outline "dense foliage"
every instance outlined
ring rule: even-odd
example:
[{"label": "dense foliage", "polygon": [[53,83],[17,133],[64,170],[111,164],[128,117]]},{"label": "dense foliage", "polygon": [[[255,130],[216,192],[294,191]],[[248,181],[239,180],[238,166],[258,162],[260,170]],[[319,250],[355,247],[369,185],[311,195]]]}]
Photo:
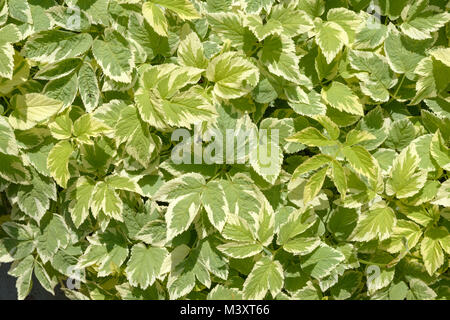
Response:
[{"label": "dense foliage", "polygon": [[[0,0],[0,263],[12,263],[9,273],[17,278],[18,298],[25,299],[35,278],[50,293],[59,284],[70,299],[450,299],[448,259],[450,252],[450,95],[449,3],[439,0]],[[226,152],[230,134],[237,141],[238,159]],[[213,160],[202,157],[212,149]],[[246,133],[255,133],[256,145]],[[219,134],[229,138],[220,144]]]}]

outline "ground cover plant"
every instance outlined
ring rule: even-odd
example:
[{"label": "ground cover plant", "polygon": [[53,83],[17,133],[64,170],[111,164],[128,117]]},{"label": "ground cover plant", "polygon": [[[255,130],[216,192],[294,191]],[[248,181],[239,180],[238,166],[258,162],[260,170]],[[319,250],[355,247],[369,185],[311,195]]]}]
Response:
[{"label": "ground cover plant", "polygon": [[449,2],[437,0],[0,0],[0,263],[12,263],[9,273],[17,278],[18,299],[26,298],[35,280],[52,294],[58,285],[72,299],[450,299],[448,259],[450,252],[450,97]]}]

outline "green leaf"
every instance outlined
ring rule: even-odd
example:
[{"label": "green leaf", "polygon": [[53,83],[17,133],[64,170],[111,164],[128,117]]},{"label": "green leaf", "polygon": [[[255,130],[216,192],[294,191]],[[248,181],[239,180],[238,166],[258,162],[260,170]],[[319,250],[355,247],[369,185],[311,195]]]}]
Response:
[{"label": "green leaf", "polygon": [[441,134],[438,130],[434,135],[431,142],[430,148],[430,152],[433,158],[438,164],[441,167],[448,171],[450,170],[450,149],[444,144],[444,140]]},{"label": "green leaf", "polygon": [[31,176],[29,171],[23,164],[21,158],[16,156],[0,153],[0,159],[2,164],[3,164],[0,168],[0,177],[8,181],[19,184],[29,184]]},{"label": "green leaf", "polygon": [[257,86],[253,89],[252,94],[255,101],[259,103],[269,103],[276,99],[277,95],[277,94],[274,88],[268,79],[261,79]]},{"label": "green leaf", "polygon": [[2,116],[0,116],[0,152],[11,155],[18,155],[18,147],[15,135],[13,130],[7,120],[7,119]]},{"label": "green leaf", "polygon": [[295,255],[305,255],[310,253],[315,249],[321,244],[321,242],[320,238],[311,238],[297,237],[290,240],[283,244],[283,249],[286,251]]},{"label": "green leaf", "polygon": [[326,137],[315,128],[309,127],[297,133],[286,139],[286,141],[293,142],[298,142],[310,146],[320,147],[336,145],[337,142]]},{"label": "green leaf", "polygon": [[45,87],[43,93],[48,97],[63,102],[63,109],[65,109],[71,105],[76,97],[78,90],[78,76],[74,73],[68,75],[64,77],[49,81]]},{"label": "green leaf", "polygon": [[[215,108],[208,99],[201,94],[204,92],[199,90],[189,90],[181,93],[175,96],[170,100],[164,100],[162,106],[160,106],[160,114],[165,115],[167,123],[172,126],[183,127],[190,127],[190,125],[203,121],[209,121],[215,118],[216,114]],[[226,91],[231,92],[226,89],[221,87]]]},{"label": "green leaf", "polygon": [[321,169],[312,175],[308,180],[305,186],[303,196],[303,200],[305,205],[306,205],[312,200],[315,198],[322,188],[328,170],[328,166]]},{"label": "green leaf", "polygon": [[106,182],[101,181],[96,184],[93,193],[91,201],[91,207],[94,217],[98,217],[101,211],[108,217],[121,221],[122,221],[122,217],[123,203],[121,199],[115,190],[109,186]]},{"label": "green leaf", "polygon": [[269,136],[259,137],[258,141],[256,146],[254,146],[250,153],[250,163],[253,169],[265,180],[271,184],[274,184],[280,174],[283,161],[283,151],[277,142],[278,136],[274,137],[274,132]]},{"label": "green leaf", "polygon": [[420,159],[413,144],[401,152],[400,156],[395,159],[392,167],[390,177],[386,184],[386,191],[388,195],[396,195],[397,198],[404,198],[413,196],[421,190],[426,182],[427,176],[425,172],[417,171]]},{"label": "green leaf", "polygon": [[450,180],[446,180],[440,187],[433,202],[431,203],[435,204],[440,205],[447,207],[450,207]]},{"label": "green leaf", "polygon": [[281,23],[278,21],[273,19],[269,19],[264,25],[262,19],[257,15],[247,15],[245,18],[245,24],[253,33],[259,41],[263,41],[267,36],[276,34],[279,35],[283,29]]},{"label": "green leaf", "polygon": [[161,36],[166,37],[168,36],[168,23],[163,10],[158,6],[151,2],[145,2],[142,7],[142,13],[145,19],[150,25],[154,30],[155,32]]},{"label": "green leaf", "polygon": [[362,280],[362,274],[357,271],[346,271],[343,276],[339,278],[338,282],[331,289],[331,293],[334,299],[339,300],[343,300],[350,299],[355,292],[358,288]]},{"label": "green leaf", "polygon": [[218,246],[218,249],[225,254],[233,258],[240,259],[251,257],[261,252],[263,248],[261,244],[257,243],[239,242],[229,242]]},{"label": "green leaf", "polygon": [[343,147],[342,151],[350,165],[356,172],[365,176],[373,180],[376,180],[378,175],[378,170],[379,166],[377,160],[364,148],[358,145],[350,147]]},{"label": "green leaf", "polygon": [[256,220],[256,233],[258,241],[264,246],[268,246],[272,242],[274,234],[273,235],[275,224],[275,218],[273,209],[268,201],[265,201],[260,211],[258,217],[254,220]]},{"label": "green leaf", "polygon": [[147,125],[140,119],[137,108],[131,106],[127,106],[121,110],[120,117],[115,125],[115,136],[120,143],[125,143],[125,149],[129,155],[136,159],[141,165],[145,167],[149,165],[153,154],[156,148],[156,144],[152,135],[151,135]]},{"label": "green leaf", "polygon": [[142,69],[139,88],[136,92],[135,99],[138,109],[143,120],[158,128],[165,129],[170,125],[188,127],[192,124],[202,121],[208,121],[215,117],[216,111],[205,91],[197,86],[182,92],[178,92],[184,87],[189,84],[197,83],[203,70],[190,67],[181,67],[171,64],[164,64],[159,66],[146,66]]},{"label": "green leaf", "polygon": [[217,248],[224,253],[234,258],[242,259],[248,257],[255,255],[260,252],[263,248],[261,244],[256,242],[256,236],[246,220],[236,215],[228,215],[228,219],[223,229],[222,236],[227,239],[233,241],[221,245]]},{"label": "green leaf", "polygon": [[[16,52],[13,58],[14,63],[12,76],[11,79],[4,78],[0,79],[0,93],[5,94],[3,95],[10,93],[18,85],[22,84],[26,81],[29,76],[30,67],[23,57]],[[7,48],[7,45],[3,48]]]},{"label": "green leaf", "polygon": [[203,176],[197,173],[191,173],[182,175],[165,183],[157,192],[154,197],[155,200],[168,202],[169,201],[174,200],[182,196],[187,195],[191,193],[200,193],[206,184],[205,180]]},{"label": "green leaf", "polygon": [[168,251],[164,248],[147,247],[142,244],[137,244],[132,247],[130,259],[125,270],[127,278],[132,286],[138,286],[143,289],[145,289],[153,284],[157,278],[161,274],[164,261],[168,255]]},{"label": "green leaf", "polygon": [[356,209],[350,209],[342,207],[338,207],[333,210],[328,222],[328,228],[338,240],[342,241],[343,240],[347,240],[353,231],[356,226],[358,218],[358,214]]},{"label": "green leaf", "polygon": [[68,111],[66,111],[55,117],[53,121],[49,123],[49,127],[51,135],[55,138],[59,140],[63,140],[72,138],[73,124]]},{"label": "green leaf", "polygon": [[45,218],[40,222],[41,232],[37,239],[37,250],[42,261],[45,263],[53,258],[53,257],[60,248],[65,248],[69,243],[69,235],[67,226],[62,217],[53,213],[52,215],[48,215],[48,219]]},{"label": "green leaf", "polygon": [[9,115],[9,122],[14,129],[25,130],[30,129],[35,126],[46,121],[60,110],[63,104],[59,101],[38,93],[28,93],[28,94],[16,96],[13,102],[15,107],[13,112]]},{"label": "green leaf", "polygon": [[269,290],[271,294],[274,298],[282,289],[284,280],[283,269],[281,265],[278,261],[273,261],[266,257],[262,257],[255,265],[244,283],[243,290],[243,295],[245,299],[262,300]]},{"label": "green leaf", "polygon": [[191,193],[180,197],[171,202],[167,210],[166,217],[165,215],[168,228],[167,233],[167,239],[170,240],[179,234],[187,230],[188,229],[199,212],[201,206],[200,195],[195,193]]},{"label": "green leaf", "polygon": [[7,6],[6,6],[9,10],[10,16],[22,22],[29,23],[29,24],[33,23],[31,10],[28,1],[24,0],[8,0],[7,2]]},{"label": "green leaf", "polygon": [[8,236],[3,238],[0,242],[0,250],[2,262],[11,262],[15,260],[19,260],[31,255],[35,248],[36,228],[33,228],[29,225],[24,225],[13,222],[5,222],[1,224],[3,230]]},{"label": "green leaf", "polygon": [[44,63],[53,63],[61,61],[65,59],[74,58],[83,54],[91,48],[93,39],[88,33],[77,33],[55,30],[39,32],[28,39],[23,50],[26,57],[32,60]]},{"label": "green leaf", "polygon": [[58,281],[55,275],[51,275],[41,263],[37,261],[35,261],[34,273],[37,279],[43,288],[48,292],[54,295],[54,289],[58,283]]},{"label": "green leaf", "polygon": [[425,100],[425,102],[430,109],[440,118],[450,118],[450,102],[447,100],[441,98],[438,98],[434,99],[429,99]]},{"label": "green leaf", "polygon": [[411,279],[409,284],[410,286],[410,290],[407,295],[407,299],[410,300],[434,300],[438,296],[437,295],[426,283],[419,279]]},{"label": "green leaf", "polygon": [[141,192],[136,182],[127,177],[123,177],[116,175],[112,175],[107,177],[104,181],[97,182],[95,186],[91,200],[91,209],[94,216],[97,217],[101,211],[107,216],[119,221],[123,221],[123,202],[118,193],[119,190],[124,190],[134,192]]},{"label": "green leaf", "polygon": [[88,177],[80,177],[76,182],[69,187],[68,192],[70,199],[72,199],[69,205],[69,209],[74,225],[78,228],[87,218],[89,214],[89,210],[91,203],[92,196],[95,186],[95,182]]},{"label": "green leaf", "polygon": [[138,240],[154,246],[163,246],[166,242],[166,231],[167,227],[163,220],[160,219],[160,208],[153,202],[147,202],[144,209],[137,212],[133,209],[125,202],[124,205],[124,222],[130,238],[134,240]]},{"label": "green leaf", "polygon": [[327,109],[325,104],[322,103],[321,99],[321,95],[316,92],[313,89],[310,93],[305,96],[302,95],[300,100],[295,102],[291,101],[288,102],[292,109],[298,114],[308,116],[325,115]]},{"label": "green leaf", "polygon": [[95,118],[90,114],[84,114],[76,120],[73,126],[73,136],[80,142],[88,144],[92,144],[91,137],[95,137],[99,136],[103,133],[106,133],[111,129],[102,122],[96,118]]},{"label": "green leaf", "polygon": [[313,29],[313,22],[311,18],[303,11],[299,10],[295,10],[290,6],[285,6],[281,4],[273,7],[270,13],[270,20],[274,20],[280,23],[283,29],[283,33],[289,37],[294,37],[298,35],[306,33]]},{"label": "green leaf", "polygon": [[13,75],[14,65],[14,50],[13,46],[9,43],[0,43],[0,77],[6,78],[8,79],[12,79]]},{"label": "green leaf", "polygon": [[391,286],[389,290],[389,299],[392,300],[404,300],[406,297],[407,293],[409,289],[405,282],[401,281]]},{"label": "green leaf", "polygon": [[447,230],[443,227],[438,228],[434,227],[429,229],[425,232],[424,237],[421,243],[420,250],[424,263],[426,269],[429,275],[433,275],[444,263],[444,250],[448,254],[450,250],[450,236]]},{"label": "green leaf", "polygon": [[422,231],[420,227],[412,221],[402,220],[398,220],[393,230],[393,233],[390,239],[386,241],[387,252],[394,253],[400,252],[406,250],[410,250],[415,247],[422,235]]},{"label": "green leaf", "polygon": [[29,256],[22,260],[16,261],[16,263],[12,265],[8,273],[10,275],[17,276],[16,286],[17,292],[17,296],[18,300],[23,300],[27,297],[31,290],[32,284],[32,275],[35,261],[33,256],[29,254]]},{"label": "green leaf", "polygon": [[176,13],[181,19],[186,20],[191,20],[200,18],[199,14],[198,14],[190,0],[151,0],[152,3],[162,6]]},{"label": "green leaf", "polygon": [[299,67],[299,59],[295,52],[295,44],[289,37],[274,35],[266,38],[264,41],[261,57],[261,62],[268,67],[269,71],[275,75],[282,77],[287,80],[295,83],[300,84],[301,78]]},{"label": "green leaf", "polygon": [[334,81],[331,86],[327,88],[322,90],[322,97],[324,101],[334,108],[352,114],[364,116],[364,110],[362,105],[359,100],[358,96],[356,96],[350,88],[340,82]]},{"label": "green leaf", "polygon": [[217,284],[209,293],[207,299],[210,300],[242,300],[242,294],[238,289],[225,287],[223,285]]},{"label": "green leaf", "polygon": [[374,239],[384,240],[389,238],[392,234],[396,223],[396,219],[394,211],[389,207],[382,203],[380,203],[365,213],[361,214],[358,220],[357,225],[351,237],[352,240],[362,242],[367,242]]},{"label": "green leaf", "polygon": [[212,30],[216,33],[218,37],[224,41],[229,40],[232,46],[239,48],[247,47],[252,40],[250,36],[254,37],[250,31],[247,32],[244,27],[243,20],[241,16],[235,13],[231,12],[218,12],[216,13],[209,13],[207,16],[207,20]]},{"label": "green leaf", "polygon": [[439,13],[435,15],[419,16],[415,17],[408,21],[406,21],[400,25],[400,30],[408,36],[413,39],[420,40],[427,39],[432,37],[431,33],[437,31],[447,23],[450,19],[450,15],[447,11],[443,13]]},{"label": "green leaf", "polygon": [[97,271],[100,277],[105,277],[112,274],[116,274],[119,272],[120,268],[127,258],[129,253],[125,240],[122,235],[119,234],[113,230],[94,234],[93,236],[88,238],[90,244],[84,252],[82,256],[78,258],[78,262],[75,270],[83,269],[89,267]]},{"label": "green leaf", "polygon": [[389,131],[389,135],[385,142],[386,146],[394,149],[401,150],[408,146],[414,139],[416,134],[414,126],[408,118],[403,118],[405,119],[400,119],[395,121],[391,126]]},{"label": "green leaf", "polygon": [[201,242],[200,246],[200,250],[199,257],[202,261],[210,273],[224,280],[228,279],[229,272],[228,263],[228,259],[223,256],[219,252],[216,247],[218,242],[212,239],[210,240],[206,240]]},{"label": "green leaf", "polygon": [[137,42],[137,45],[141,47],[148,59],[152,59],[159,54],[165,56],[171,56],[171,49],[169,46],[168,37],[160,36],[141,15],[132,15],[129,17],[128,28],[128,36]]},{"label": "green leaf", "polygon": [[389,133],[389,121],[383,117],[382,109],[377,107],[365,115],[358,124],[356,128],[361,131],[367,132],[373,135],[376,138],[362,142],[361,145],[370,151],[375,149],[381,145],[386,139]]},{"label": "green leaf", "polygon": [[368,49],[374,49],[383,43],[388,35],[388,27],[382,24],[373,16],[368,16],[366,24],[361,28],[357,31],[355,41],[353,45],[354,48],[359,50]]},{"label": "green leaf", "polygon": [[180,42],[177,53],[180,64],[201,69],[206,69],[208,65],[208,61],[205,56],[203,46],[198,36],[195,32],[190,32],[183,36]]},{"label": "green leaf", "polygon": [[311,171],[316,170],[329,163],[332,159],[326,155],[320,154],[308,159],[301,164],[297,167],[292,175],[292,180],[295,180],[306,173]]},{"label": "green leaf", "polygon": [[226,197],[226,191],[227,185],[222,181],[210,181],[206,186],[204,190],[201,195],[201,199],[202,205],[206,211],[208,215],[209,220],[214,227],[221,233],[226,222],[228,213],[226,209],[228,205]]},{"label": "green leaf", "polygon": [[[405,6],[407,6],[408,2],[407,0],[401,0],[397,1],[393,0],[384,0],[379,3],[381,13],[388,16],[393,20],[397,20],[400,15],[404,16],[402,12]],[[419,0],[418,2],[418,6],[422,5]],[[410,10],[414,12],[414,9]]]},{"label": "green leaf", "polygon": [[356,13],[350,10],[343,8],[334,8],[329,10],[327,14],[327,20],[335,23],[339,25],[347,34],[349,43],[353,43],[355,39],[356,33],[359,29],[363,21]]},{"label": "green leaf", "polygon": [[370,261],[374,263],[374,265],[369,265],[365,272],[367,277],[367,282],[368,290],[371,295],[378,290],[386,287],[393,281],[395,273],[395,268],[388,268],[384,266],[393,260],[392,256],[384,252],[371,256]]},{"label": "green leaf", "polygon": [[[202,248],[197,248],[191,251],[188,256],[189,248],[186,252],[180,255],[181,263],[175,262],[176,265],[173,271],[169,274],[168,283],[167,283],[169,294],[171,299],[177,299],[191,292],[195,286],[197,280],[205,286],[209,288],[211,284],[211,279],[207,265],[202,254]],[[181,248],[186,246],[180,246]],[[185,251],[183,249],[179,251]]]},{"label": "green leaf", "polygon": [[80,69],[78,73],[78,80],[80,95],[87,112],[91,112],[98,106],[100,98],[100,92],[98,82],[93,68],[88,63],[84,63]]},{"label": "green leaf", "polygon": [[346,145],[350,146],[362,143],[367,141],[376,139],[376,137],[370,133],[365,131],[353,130],[347,134],[346,141]]},{"label": "green leaf", "polygon": [[98,63],[106,76],[115,81],[123,83],[130,83],[132,79],[131,73],[135,65],[134,57],[127,41],[122,35],[115,31],[111,33],[103,40],[96,39],[93,43],[92,48],[92,53]]},{"label": "green leaf", "polygon": [[69,167],[68,166],[70,158],[74,150],[70,142],[65,140],[59,142],[53,147],[48,156],[47,162],[47,166],[52,176],[55,180],[61,187],[65,188],[70,177]]},{"label": "green leaf", "polygon": [[335,161],[333,161],[332,166],[332,171],[331,173],[332,179],[337,189],[341,195],[342,198],[345,198],[347,191],[348,186],[346,173],[344,168],[343,167],[339,162]]},{"label": "green leaf", "polygon": [[288,242],[288,240],[292,239],[308,230],[316,221],[317,217],[312,209],[307,209],[305,210],[299,209],[291,213],[286,222],[280,226],[278,234],[277,242],[279,245],[283,245]]},{"label": "green leaf", "polygon": [[344,255],[339,251],[327,245],[323,244],[310,254],[302,258],[301,263],[302,269],[316,279],[321,279],[329,275],[334,268],[340,263],[345,260]]},{"label": "green leaf", "polygon": [[443,91],[447,88],[449,81],[449,76],[448,72],[450,67],[438,59],[435,59],[432,55],[421,60],[418,64],[415,70],[415,74],[418,79],[416,83],[416,95],[410,104],[416,104],[424,99],[429,98],[433,98],[437,96],[439,92]]},{"label": "green leaf", "polygon": [[92,21],[92,23],[101,25],[108,26],[108,20],[110,17],[108,13],[108,9],[109,1],[107,0],[87,0],[89,1],[83,0],[85,1],[77,1],[77,5],[80,7],[81,11],[85,13],[89,17],[89,21]]},{"label": "green leaf", "polygon": [[274,2],[274,0],[250,0],[246,1],[245,9],[246,13],[260,13],[263,9],[267,11],[265,12],[270,12],[270,10]]},{"label": "green leaf", "polygon": [[327,22],[315,22],[315,30],[316,34],[315,38],[318,45],[321,49],[325,57],[328,64],[332,62],[338,54],[349,41],[348,35],[342,27],[338,24],[334,22],[331,21]]},{"label": "green leaf", "polygon": [[226,224],[224,227],[223,232],[223,236],[227,239],[236,241],[241,242],[251,242],[255,241],[255,236],[253,232],[250,228],[246,220],[236,215],[228,215]]},{"label": "green leaf", "polygon": [[362,51],[351,50],[349,53],[349,60],[351,67],[359,71],[356,75],[360,81],[360,87],[363,93],[378,102],[388,102],[390,95],[389,90],[396,85],[397,81],[393,74],[385,57],[375,53]]},{"label": "green leaf", "polygon": [[46,212],[46,211],[50,209],[50,204],[51,200],[56,201],[57,197],[55,183],[49,177],[44,177],[33,171],[31,181],[31,185],[19,185],[14,191],[14,188],[9,191],[15,193],[15,201],[20,209],[27,215],[31,217],[38,222],[39,222]]},{"label": "green leaf", "polygon": [[304,11],[309,15],[312,17],[318,17],[322,16],[325,10],[325,1],[323,0],[301,0],[298,6],[299,9]]},{"label": "green leaf", "polygon": [[393,71],[402,74],[406,74],[409,79],[414,79],[414,71],[417,65],[425,56],[424,52],[425,46],[419,42],[414,42],[398,33],[390,31],[384,45],[387,59]]},{"label": "green leaf", "polygon": [[429,171],[433,171],[436,170],[436,166],[434,161],[432,160],[432,156],[430,151],[430,147],[433,136],[432,134],[427,134],[429,135],[424,135],[419,137],[414,140],[413,140],[412,144],[414,144],[417,152],[420,158],[419,167],[421,169]]},{"label": "green leaf", "polygon": [[215,58],[210,62],[206,71],[206,76],[208,80],[214,82],[214,92],[220,97],[227,99],[236,99],[248,93],[255,87],[259,80],[259,71],[250,61],[244,58],[237,56],[232,52],[228,52],[220,55]]},{"label": "green leaf", "polygon": [[324,115],[320,115],[313,118],[317,121],[325,128],[329,136],[333,139],[338,139],[340,135],[340,130],[337,124],[334,122],[328,117]]}]

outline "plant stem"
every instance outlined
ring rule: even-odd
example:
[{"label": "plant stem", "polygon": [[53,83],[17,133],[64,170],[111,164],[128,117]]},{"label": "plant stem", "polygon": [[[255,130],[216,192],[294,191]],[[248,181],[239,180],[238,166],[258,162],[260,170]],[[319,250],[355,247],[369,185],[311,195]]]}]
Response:
[{"label": "plant stem", "polygon": [[386,264],[378,263],[373,262],[362,259],[359,259],[358,257],[358,261],[363,264],[370,265],[375,265],[379,266],[386,267]]},{"label": "plant stem", "polygon": [[396,90],[393,96],[393,98],[398,99],[397,95],[399,91],[402,86],[406,76],[406,74],[404,74],[397,89]]}]

